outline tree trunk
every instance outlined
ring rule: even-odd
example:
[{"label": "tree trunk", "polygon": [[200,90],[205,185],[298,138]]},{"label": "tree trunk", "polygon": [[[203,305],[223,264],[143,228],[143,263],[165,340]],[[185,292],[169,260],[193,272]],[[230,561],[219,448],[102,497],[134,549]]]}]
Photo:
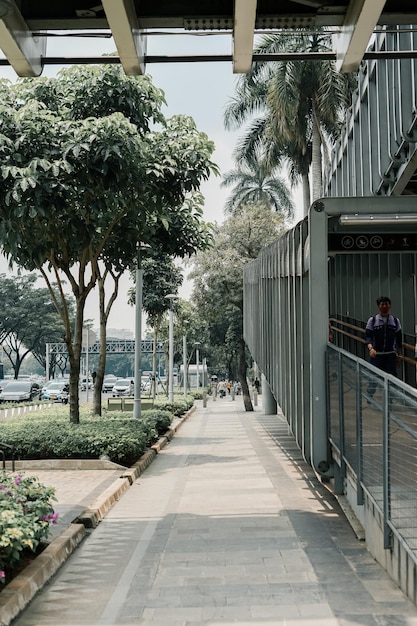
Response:
[{"label": "tree trunk", "polygon": [[80,366],[82,343],[83,319],[83,315],[85,302],[85,298],[76,299],[75,326],[73,336],[73,341],[71,341],[71,334],[66,337],[70,366],[70,392],[69,396],[70,418],[70,423],[79,424],[79,384]]},{"label": "tree trunk", "polygon": [[100,349],[99,358],[95,381],[93,381],[94,386],[93,393],[93,414],[101,416],[102,412],[101,394],[102,390],[106,363],[106,327],[108,317],[105,306],[105,290],[104,285],[107,274],[105,271],[104,276],[100,275],[97,280],[99,296],[99,318],[100,328],[99,335]]},{"label": "tree trunk", "polygon": [[309,180],[308,173],[306,173],[302,175],[302,179],[303,201],[303,205],[304,217],[307,217],[308,215],[309,210],[310,206],[310,185]]},{"label": "tree trunk", "polygon": [[246,411],[253,411],[253,407],[250,395],[247,379],[247,370],[246,349],[245,342],[242,335],[239,340],[239,351],[238,374],[239,380],[241,384],[242,393],[244,405]]},{"label": "tree trunk", "polygon": [[100,317],[100,331],[99,335],[100,349],[98,365],[96,373],[96,377],[94,383],[94,388],[93,411],[94,415],[101,416],[102,412],[102,392],[106,363],[106,322]]},{"label": "tree trunk", "polygon": [[[119,288],[119,281],[122,273],[115,273],[105,269],[104,273],[99,275],[97,280],[99,295],[100,336],[99,338],[100,344],[100,350],[98,366],[94,383],[94,400],[93,409],[94,415],[102,415],[102,401],[101,397],[106,364],[106,359],[107,323],[111,309],[117,297]],[[106,278],[110,274],[114,282],[113,290],[106,306],[105,297],[105,286]]]},{"label": "tree trunk", "polygon": [[316,116],[313,110],[312,148],[312,201],[314,201],[321,197],[322,193],[322,166],[321,143],[321,135],[317,123]]}]

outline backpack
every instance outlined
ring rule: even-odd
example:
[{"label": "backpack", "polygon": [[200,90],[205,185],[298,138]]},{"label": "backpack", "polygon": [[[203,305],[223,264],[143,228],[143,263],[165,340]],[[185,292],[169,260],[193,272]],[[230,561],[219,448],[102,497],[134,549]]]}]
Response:
[{"label": "backpack", "polygon": [[[399,318],[392,316],[393,317],[395,321],[396,331],[397,332],[399,328]],[[374,314],[372,317],[372,330],[374,327],[376,317]]]}]

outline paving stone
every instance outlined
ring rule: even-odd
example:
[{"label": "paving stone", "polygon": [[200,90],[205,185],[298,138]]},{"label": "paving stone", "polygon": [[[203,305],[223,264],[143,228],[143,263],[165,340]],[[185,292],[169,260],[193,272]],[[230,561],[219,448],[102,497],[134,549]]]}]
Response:
[{"label": "paving stone", "polygon": [[260,407],[252,413],[244,413],[242,404],[227,399],[198,409],[177,431],[172,440],[120,498],[97,527],[91,532],[54,577],[12,626],[225,626],[233,624],[240,626],[374,626],[417,626],[417,609],[396,587],[358,541],[334,499],[307,466],[289,434],[287,425],[280,416],[264,416]]}]

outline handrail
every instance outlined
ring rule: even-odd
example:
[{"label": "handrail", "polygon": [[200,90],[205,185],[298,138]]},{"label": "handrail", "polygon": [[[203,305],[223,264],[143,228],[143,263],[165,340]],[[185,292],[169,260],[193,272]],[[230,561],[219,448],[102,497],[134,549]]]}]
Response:
[{"label": "handrail", "polygon": [[[337,327],[333,326],[334,323],[336,323],[343,327],[355,330],[355,331],[364,335],[365,333],[365,328],[356,325],[334,317],[329,317],[331,332],[333,333],[337,333],[348,337],[356,340],[360,343],[365,344],[365,340],[359,336]],[[412,345],[406,342],[403,342],[403,348],[410,352],[414,355],[411,357],[404,355],[398,357],[403,361],[414,365],[416,361],[414,357],[415,345]]]},{"label": "handrail", "polygon": [[[417,564],[417,555],[415,541],[417,527],[413,497],[417,488],[415,452],[417,437],[414,416],[417,403],[417,390],[395,376],[383,371],[376,374],[374,366],[364,359],[342,348],[329,343],[327,349],[328,367],[337,375],[328,377],[329,393],[329,439],[332,449],[337,451],[333,458],[340,468],[340,486],[350,472],[352,485],[356,485],[356,503],[361,506],[364,501],[362,492],[366,490],[376,509],[380,511],[383,521],[383,547],[392,550],[394,536],[398,538],[413,561]],[[369,396],[369,383],[376,377],[378,381],[375,389],[376,399]],[[396,471],[399,466],[403,471]]]}]

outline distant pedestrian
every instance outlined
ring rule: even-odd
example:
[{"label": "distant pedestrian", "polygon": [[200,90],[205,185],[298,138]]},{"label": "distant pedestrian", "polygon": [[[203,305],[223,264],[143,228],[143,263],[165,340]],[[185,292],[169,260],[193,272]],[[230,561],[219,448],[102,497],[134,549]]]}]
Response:
[{"label": "distant pedestrian", "polygon": [[258,378],[256,377],[254,381],[254,385],[257,392],[258,394],[260,390],[260,382]]},{"label": "distant pedestrian", "polygon": [[226,396],[227,386],[226,382],[227,381],[223,380],[219,382],[217,387],[220,398],[222,398]]}]

